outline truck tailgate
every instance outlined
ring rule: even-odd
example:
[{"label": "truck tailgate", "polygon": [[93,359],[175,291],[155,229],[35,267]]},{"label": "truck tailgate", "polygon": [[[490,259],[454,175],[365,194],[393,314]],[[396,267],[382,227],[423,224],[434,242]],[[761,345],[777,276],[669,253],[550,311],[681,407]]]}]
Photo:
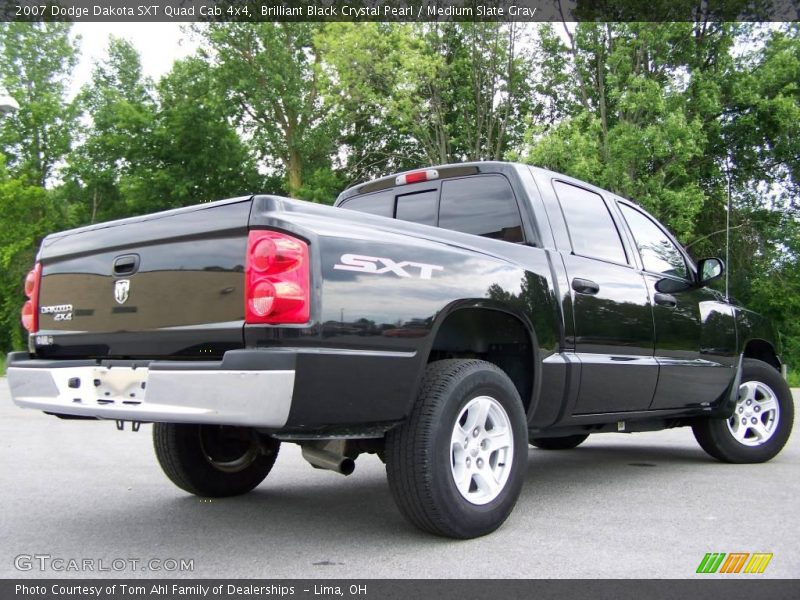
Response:
[{"label": "truck tailgate", "polygon": [[56,234],[45,239],[40,252],[42,276],[39,294],[39,332],[31,338],[37,355],[44,357],[151,358],[164,356],[213,359],[229,349],[242,347],[244,310],[243,296],[244,268],[251,197],[245,197],[97,225]]}]

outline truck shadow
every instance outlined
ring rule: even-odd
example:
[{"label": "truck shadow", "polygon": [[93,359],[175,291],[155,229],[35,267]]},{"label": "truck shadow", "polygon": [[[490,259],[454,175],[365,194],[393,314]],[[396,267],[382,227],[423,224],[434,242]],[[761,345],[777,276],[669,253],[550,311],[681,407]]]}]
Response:
[{"label": "truck shadow", "polygon": [[[412,541],[416,544],[447,544],[453,541],[421,535],[402,518],[392,499],[383,470],[378,464],[369,464],[365,473],[347,479],[309,472],[308,480],[285,487],[269,478],[252,493],[236,498],[207,500],[191,497],[175,498],[170,525],[179,531],[200,519],[208,529],[225,531],[236,536],[262,535],[267,531],[273,543],[291,543],[299,536],[317,540],[322,545],[344,539],[375,543],[391,535],[394,542]],[[527,503],[557,502],[565,488],[587,484],[596,486],[609,485],[609,494],[615,494],[610,482],[621,479],[652,479],[655,485],[665,477],[681,477],[680,473],[690,464],[694,468],[719,465],[706,457],[702,450],[686,447],[649,447],[625,445],[588,446],[566,451],[547,451],[530,448],[525,485],[518,506]]]}]

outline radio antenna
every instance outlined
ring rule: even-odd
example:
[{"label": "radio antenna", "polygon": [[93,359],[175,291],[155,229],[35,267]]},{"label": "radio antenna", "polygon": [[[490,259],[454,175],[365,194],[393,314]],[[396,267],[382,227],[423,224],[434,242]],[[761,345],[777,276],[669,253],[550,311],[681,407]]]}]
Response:
[{"label": "radio antenna", "polygon": [[732,180],[731,173],[732,169],[730,153],[726,157],[727,200],[726,221],[726,225],[725,229],[726,233],[725,264],[725,300],[730,303],[730,272],[731,268],[730,255],[730,239],[731,231],[730,222],[732,206]]}]

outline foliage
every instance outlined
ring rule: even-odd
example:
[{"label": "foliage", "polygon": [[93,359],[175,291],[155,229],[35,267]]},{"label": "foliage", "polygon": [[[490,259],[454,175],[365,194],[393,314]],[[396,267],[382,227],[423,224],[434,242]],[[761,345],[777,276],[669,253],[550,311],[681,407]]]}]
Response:
[{"label": "foliage", "polygon": [[143,80],[139,55],[130,43],[121,39],[111,38],[106,59],[95,65],[90,83],[81,90],[77,101],[83,112],[90,117],[90,124],[82,126],[82,139],[70,156],[66,172],[72,185],[70,201],[78,204],[76,216],[80,221],[89,223],[121,217],[134,212],[124,198],[122,190],[126,180],[134,179],[149,157],[149,144],[153,136],[156,107],[151,82]]},{"label": "foliage", "polygon": [[347,150],[346,172],[350,182],[427,163],[436,164],[469,160],[498,160],[521,141],[528,115],[532,112],[531,87],[532,58],[526,49],[524,32],[517,23],[459,23],[403,24],[381,23],[331,23],[318,35],[317,42],[323,56],[324,75],[323,84],[330,105],[335,107]]},{"label": "foliage", "polygon": [[[69,23],[0,23],[0,81],[19,102],[20,111],[0,122],[0,350],[23,345],[18,322],[22,280],[45,233],[70,227],[257,191],[282,193],[329,204],[346,185],[422,165],[468,160],[518,159],[564,172],[636,200],[666,223],[695,256],[724,255],[726,208],[730,192],[732,233],[730,283],[733,296],[775,322],[788,364],[800,366],[800,182],[800,26],[699,20],[695,22],[604,23],[587,20],[576,25],[501,23],[217,23],[194,27],[203,44],[197,54],[177,62],[158,82],[144,77],[138,51],[125,40],[111,38],[106,57],[95,65],[91,80],[75,98],[68,98],[68,74],[76,63],[78,39],[71,38]],[[733,10],[741,0],[726,0],[721,9]]]},{"label": "foliage", "polygon": [[321,57],[314,43],[314,36],[321,26],[316,23],[285,23],[225,23],[212,25],[203,30],[210,59],[215,66],[215,76],[235,110],[236,117],[252,143],[270,168],[279,170],[286,176],[286,188],[290,195],[299,195],[306,176],[318,169],[329,166],[333,150],[330,123],[319,93],[318,76]]},{"label": "foliage", "polygon": [[715,23],[580,23],[561,40],[548,25],[539,30],[539,42],[544,66],[535,89],[547,110],[549,117],[528,130],[524,160],[590,181],[639,202],[669,226],[696,256],[724,255],[726,206],[730,184],[732,239],[729,270],[732,296],[770,317],[777,326],[787,362],[800,365],[800,273],[798,269],[798,158],[800,154],[800,37],[797,25],[762,27],[749,24]]},{"label": "foliage", "polygon": [[148,143],[150,154],[135,178],[131,178],[126,182],[127,202],[137,207],[137,211],[149,211],[189,205],[222,198],[264,191],[263,182],[257,171],[255,158],[231,123],[224,97],[219,89],[208,64],[196,57],[177,62],[156,88],[159,108],[154,117],[153,131]]},{"label": "foliage", "polygon": [[24,347],[23,332],[20,323],[20,310],[23,303],[22,283],[26,274],[31,267],[40,240],[46,233],[58,229],[63,221],[60,209],[44,189],[28,183],[25,179],[10,177],[0,156],[0,348],[5,349]]},{"label": "foliage", "polygon": [[74,43],[68,36],[69,25],[64,23],[0,23],[0,83],[18,102],[20,107],[17,113],[0,121],[0,146],[7,157],[10,170],[35,185],[46,186],[58,162],[68,153],[76,124],[77,112],[74,104],[66,101],[67,75],[76,64],[77,52]]}]

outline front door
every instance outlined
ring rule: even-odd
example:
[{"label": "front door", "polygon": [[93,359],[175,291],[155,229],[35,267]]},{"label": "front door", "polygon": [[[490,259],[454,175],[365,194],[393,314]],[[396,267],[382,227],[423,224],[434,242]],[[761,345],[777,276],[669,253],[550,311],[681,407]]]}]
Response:
[{"label": "front door", "polygon": [[652,298],[656,337],[655,344],[655,355],[660,367],[659,379],[651,409],[662,409],[697,406],[715,401],[725,392],[733,377],[736,360],[736,338],[733,310],[720,293],[709,288],[698,288],[694,283],[696,278],[694,267],[663,227],[648,215],[632,206],[620,203],[620,209],[630,229],[641,256],[647,283]]}]

